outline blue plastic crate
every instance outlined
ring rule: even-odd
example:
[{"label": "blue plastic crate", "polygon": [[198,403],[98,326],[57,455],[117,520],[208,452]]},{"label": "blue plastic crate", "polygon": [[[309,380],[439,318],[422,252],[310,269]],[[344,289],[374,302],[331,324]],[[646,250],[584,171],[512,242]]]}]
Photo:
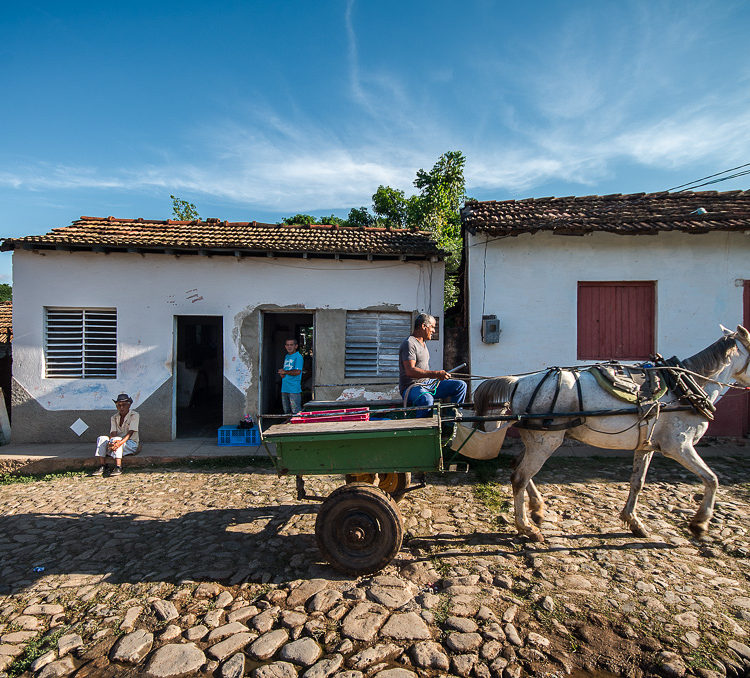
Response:
[{"label": "blue plastic crate", "polygon": [[223,425],[218,430],[218,446],[256,446],[260,444],[260,435],[257,427],[247,428],[241,428],[229,425]]}]

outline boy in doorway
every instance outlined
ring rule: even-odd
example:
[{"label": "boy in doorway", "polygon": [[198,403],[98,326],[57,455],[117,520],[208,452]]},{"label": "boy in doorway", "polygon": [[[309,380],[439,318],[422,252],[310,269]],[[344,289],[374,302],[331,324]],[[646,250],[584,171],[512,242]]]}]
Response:
[{"label": "boy in doorway", "polygon": [[295,338],[290,338],[285,341],[285,347],[287,354],[285,357],[283,367],[277,371],[282,378],[281,394],[283,410],[285,414],[291,414],[299,412],[302,406],[302,392],[301,383],[302,379],[303,357],[298,351],[298,342]]}]

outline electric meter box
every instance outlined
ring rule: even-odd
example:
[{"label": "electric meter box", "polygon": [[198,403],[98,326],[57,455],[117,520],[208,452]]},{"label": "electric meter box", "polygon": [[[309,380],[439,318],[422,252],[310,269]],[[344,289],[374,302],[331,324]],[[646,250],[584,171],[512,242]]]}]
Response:
[{"label": "electric meter box", "polygon": [[488,344],[499,343],[499,340],[501,331],[498,317],[494,315],[482,315],[482,326],[481,337],[483,342]]}]

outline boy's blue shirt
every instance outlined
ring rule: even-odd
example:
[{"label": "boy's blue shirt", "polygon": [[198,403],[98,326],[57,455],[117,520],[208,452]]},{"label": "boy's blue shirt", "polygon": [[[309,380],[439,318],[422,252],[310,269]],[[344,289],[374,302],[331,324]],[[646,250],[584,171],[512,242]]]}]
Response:
[{"label": "boy's blue shirt", "polygon": [[[281,393],[301,393],[301,385],[302,375],[300,371],[300,374],[295,376],[289,375],[282,376],[282,380]],[[303,369],[303,356],[298,352],[286,355],[284,360],[283,369],[286,371]]]}]

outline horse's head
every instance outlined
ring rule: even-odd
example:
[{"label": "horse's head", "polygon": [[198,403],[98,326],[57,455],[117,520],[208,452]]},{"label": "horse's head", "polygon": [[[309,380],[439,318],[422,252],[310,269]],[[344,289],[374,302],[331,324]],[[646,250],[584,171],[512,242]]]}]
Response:
[{"label": "horse's head", "polygon": [[743,325],[738,325],[736,331],[732,333],[737,345],[739,351],[741,355],[742,362],[739,364],[738,369],[733,375],[738,382],[746,386],[750,386],[750,333]]}]

